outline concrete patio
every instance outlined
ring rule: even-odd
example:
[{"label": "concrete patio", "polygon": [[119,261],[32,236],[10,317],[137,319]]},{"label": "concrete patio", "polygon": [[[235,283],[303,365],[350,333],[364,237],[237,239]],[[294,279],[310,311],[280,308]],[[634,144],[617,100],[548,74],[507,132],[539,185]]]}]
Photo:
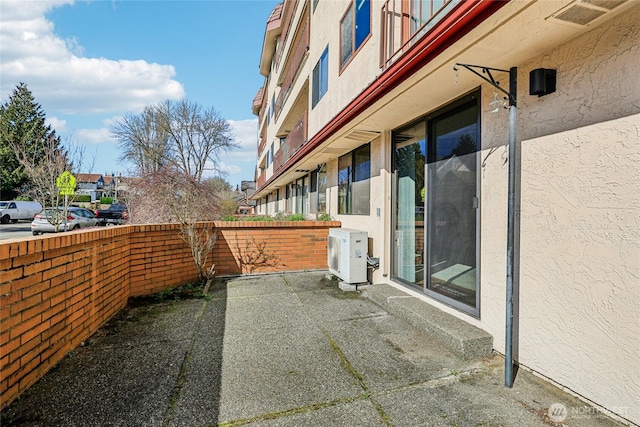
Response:
[{"label": "concrete patio", "polygon": [[593,408],[524,370],[519,371],[513,389],[504,388],[503,359],[496,355],[481,357],[462,351],[457,344],[421,325],[430,308],[414,298],[402,298],[402,292],[387,285],[376,285],[357,292],[344,292],[321,271],[244,277],[219,281],[208,299],[172,299],[135,301],[2,412],[0,424],[4,426],[341,426],[546,426],[551,425],[590,426],[623,426]]}]

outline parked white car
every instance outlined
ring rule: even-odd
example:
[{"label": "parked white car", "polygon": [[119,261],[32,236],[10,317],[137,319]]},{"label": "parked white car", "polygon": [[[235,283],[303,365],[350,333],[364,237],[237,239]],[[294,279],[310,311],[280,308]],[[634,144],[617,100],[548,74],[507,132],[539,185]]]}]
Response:
[{"label": "parked white car", "polygon": [[15,223],[19,220],[33,220],[36,214],[38,214],[42,209],[40,202],[28,201],[0,201],[0,223],[5,224],[11,222]]},{"label": "parked white car", "polygon": [[58,208],[48,208],[43,210],[37,214],[31,224],[31,229],[34,236],[44,233],[56,233],[56,227],[54,224],[59,223],[57,232],[62,232],[66,230],[75,230],[88,227],[97,226],[98,220],[93,212],[87,209],[76,207],[68,207],[67,212],[66,222],[63,216],[63,207]]}]

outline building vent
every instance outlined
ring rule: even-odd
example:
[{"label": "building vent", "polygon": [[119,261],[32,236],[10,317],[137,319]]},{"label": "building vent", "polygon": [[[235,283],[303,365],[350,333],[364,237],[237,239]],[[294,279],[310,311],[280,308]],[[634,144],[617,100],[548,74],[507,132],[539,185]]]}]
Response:
[{"label": "building vent", "polygon": [[580,27],[585,26],[626,2],[629,0],[577,0],[566,7],[561,9],[552,15],[551,18]]},{"label": "building vent", "polygon": [[353,130],[343,137],[346,139],[364,143],[368,142],[374,139],[381,134],[377,131],[361,130]]}]

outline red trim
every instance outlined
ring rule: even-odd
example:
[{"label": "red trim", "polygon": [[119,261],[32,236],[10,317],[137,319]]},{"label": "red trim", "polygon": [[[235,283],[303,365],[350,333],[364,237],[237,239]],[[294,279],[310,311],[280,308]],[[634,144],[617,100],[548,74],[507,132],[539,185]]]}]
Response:
[{"label": "red trim", "polygon": [[283,168],[271,177],[264,186],[268,185],[287,171],[302,158],[306,156],[337,131],[412,75],[423,66],[457,41],[473,30],[477,26],[511,0],[484,0],[472,1],[468,0],[463,2],[438,24],[437,29],[413,46],[393,64],[379,76],[377,80],[365,89],[330,122],[326,125],[293,156],[286,163]]}]

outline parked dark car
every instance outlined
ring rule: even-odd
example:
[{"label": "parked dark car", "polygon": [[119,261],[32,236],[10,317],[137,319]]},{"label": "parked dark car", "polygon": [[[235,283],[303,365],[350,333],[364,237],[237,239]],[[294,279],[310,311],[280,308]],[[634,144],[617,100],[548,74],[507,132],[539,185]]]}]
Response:
[{"label": "parked dark car", "polygon": [[109,225],[116,225],[123,224],[126,220],[128,216],[127,206],[123,204],[113,204],[107,209],[96,210],[96,216],[98,220],[98,225],[104,226]]}]

